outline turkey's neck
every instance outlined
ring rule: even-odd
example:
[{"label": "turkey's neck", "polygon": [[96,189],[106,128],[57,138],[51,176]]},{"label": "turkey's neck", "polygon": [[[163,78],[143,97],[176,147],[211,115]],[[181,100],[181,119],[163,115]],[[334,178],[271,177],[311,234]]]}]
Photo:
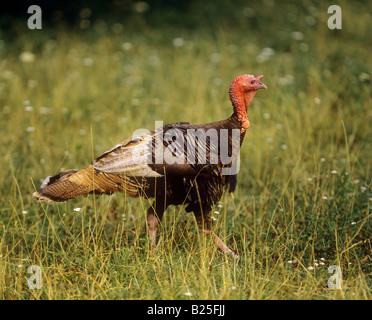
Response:
[{"label": "turkey's neck", "polygon": [[237,118],[241,125],[241,133],[245,132],[250,126],[250,123],[248,118],[247,111],[248,107],[255,95],[257,91],[240,92],[236,92],[232,89],[230,93],[230,98],[234,108],[234,112],[233,116]]}]

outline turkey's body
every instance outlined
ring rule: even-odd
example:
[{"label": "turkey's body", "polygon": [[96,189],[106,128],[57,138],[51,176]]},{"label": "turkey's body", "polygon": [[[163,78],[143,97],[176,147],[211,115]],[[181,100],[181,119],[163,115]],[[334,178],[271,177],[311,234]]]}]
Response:
[{"label": "turkey's body", "polygon": [[[63,202],[84,195],[92,193],[99,194],[103,193],[124,192],[131,196],[138,196],[155,199],[148,210],[148,217],[149,233],[154,245],[156,241],[156,228],[166,209],[169,205],[178,205],[185,204],[187,212],[194,212],[198,225],[205,234],[210,234],[210,213],[213,206],[221,197],[225,188],[232,193],[235,189],[237,181],[237,166],[240,147],[244,137],[248,121],[246,110],[257,89],[244,92],[241,97],[244,105],[242,112],[234,99],[239,99],[238,92],[230,90],[230,97],[234,106],[234,113],[229,119],[201,125],[192,125],[188,123],[174,123],[140,136],[135,136],[115,146],[100,156],[90,165],[79,171],[69,170],[48,178],[43,183],[40,190],[33,194],[39,201],[54,202]],[[233,252],[214,234],[215,243],[225,252]],[[258,76],[259,88],[264,87]]]}]

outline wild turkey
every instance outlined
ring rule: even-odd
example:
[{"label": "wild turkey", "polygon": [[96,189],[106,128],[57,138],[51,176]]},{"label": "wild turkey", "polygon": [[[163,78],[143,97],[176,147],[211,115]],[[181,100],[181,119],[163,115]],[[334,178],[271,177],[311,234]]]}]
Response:
[{"label": "wild turkey", "polygon": [[124,192],[131,196],[140,196],[148,198],[154,198],[153,204],[149,207],[147,219],[149,236],[154,247],[156,243],[156,230],[166,208],[170,205],[186,205],[186,212],[194,212],[198,226],[204,234],[213,236],[214,241],[221,250],[235,255],[218,236],[210,231],[211,218],[210,213],[213,206],[221,198],[224,188],[233,193],[237,182],[238,161],[240,147],[246,132],[250,125],[247,114],[247,109],[258,89],[267,87],[260,81],[263,76],[243,75],[233,79],[229,92],[234,111],[228,119],[201,125],[193,125],[187,122],[181,122],[170,124],[146,134],[134,136],[115,146],[100,156],[91,164],[79,171],[69,170],[45,179],[40,190],[33,194],[39,201],[50,202],[62,202],[91,193],[98,194],[118,192]]}]

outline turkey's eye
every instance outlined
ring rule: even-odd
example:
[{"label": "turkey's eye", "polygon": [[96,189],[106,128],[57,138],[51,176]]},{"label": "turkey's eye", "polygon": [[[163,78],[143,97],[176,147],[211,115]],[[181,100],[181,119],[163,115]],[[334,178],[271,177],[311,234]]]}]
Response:
[{"label": "turkey's eye", "polygon": [[255,82],[255,80],[253,80],[252,79],[251,84],[254,84]]}]

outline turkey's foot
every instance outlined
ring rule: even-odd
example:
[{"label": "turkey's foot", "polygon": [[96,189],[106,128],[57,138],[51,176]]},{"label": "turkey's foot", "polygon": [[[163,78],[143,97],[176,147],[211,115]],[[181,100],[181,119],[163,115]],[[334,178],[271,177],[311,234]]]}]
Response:
[{"label": "turkey's foot", "polygon": [[213,240],[220,250],[228,254],[231,254],[234,258],[238,258],[239,256],[228,247],[215,233],[210,231],[210,230],[203,229],[202,231],[205,235],[209,236],[213,236]]}]

